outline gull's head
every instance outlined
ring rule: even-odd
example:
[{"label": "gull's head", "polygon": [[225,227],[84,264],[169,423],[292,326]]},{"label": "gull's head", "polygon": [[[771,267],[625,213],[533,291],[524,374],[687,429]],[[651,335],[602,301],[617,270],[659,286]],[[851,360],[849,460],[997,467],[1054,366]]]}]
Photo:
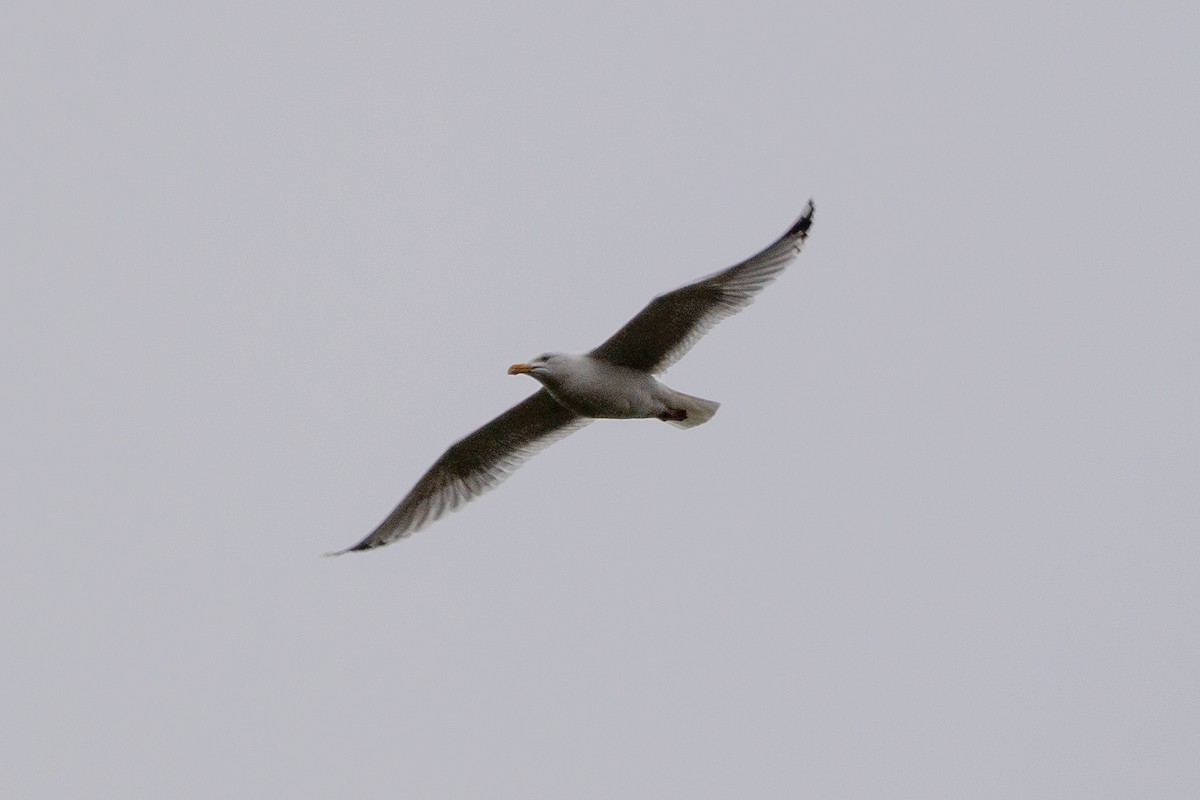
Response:
[{"label": "gull's head", "polygon": [[508,375],[514,375],[527,374],[539,380],[543,380],[556,373],[556,368],[561,366],[563,354],[557,353],[544,353],[527,362],[514,364],[508,368]]}]

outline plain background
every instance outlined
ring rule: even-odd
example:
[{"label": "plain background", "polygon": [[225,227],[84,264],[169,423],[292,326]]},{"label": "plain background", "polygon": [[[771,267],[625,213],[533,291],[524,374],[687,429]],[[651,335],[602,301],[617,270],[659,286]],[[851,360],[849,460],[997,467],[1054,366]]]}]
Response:
[{"label": "plain background", "polygon": [[[0,574],[3,796],[16,798],[614,798],[1193,798],[1200,794],[1200,300],[1196,232],[1200,203],[1200,10],[1186,2],[1007,2],[977,3],[69,3],[9,8],[3,28],[3,173],[4,553]],[[503,370],[544,350],[594,347],[655,295],[748,256],[782,232],[812,195],[818,208],[807,251],[749,310],[719,326],[665,377],[673,387],[724,403],[713,422],[686,433],[658,423],[597,423],[538,456],[501,488],[411,539],[369,554],[321,559],[369,532],[447,445],[535,389]]]}]

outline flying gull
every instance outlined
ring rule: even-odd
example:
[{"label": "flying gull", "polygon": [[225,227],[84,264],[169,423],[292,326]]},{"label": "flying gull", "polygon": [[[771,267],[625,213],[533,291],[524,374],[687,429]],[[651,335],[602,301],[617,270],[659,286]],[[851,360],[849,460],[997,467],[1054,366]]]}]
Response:
[{"label": "flying gull", "polygon": [[682,357],[714,324],[746,307],[799,254],[811,225],[814,207],[811,199],[800,217],[777,241],[747,260],[658,297],[600,346],[585,354],[546,353],[508,368],[508,375],[529,375],[543,385],[537,392],[451,446],[423,476],[387,518],[360,543],[331,555],[380,547],[419,530],[502,482],[533,454],[598,418],[625,419],[655,418],[684,429],[703,424],[715,414],[720,404],[673,390],[654,378]]}]

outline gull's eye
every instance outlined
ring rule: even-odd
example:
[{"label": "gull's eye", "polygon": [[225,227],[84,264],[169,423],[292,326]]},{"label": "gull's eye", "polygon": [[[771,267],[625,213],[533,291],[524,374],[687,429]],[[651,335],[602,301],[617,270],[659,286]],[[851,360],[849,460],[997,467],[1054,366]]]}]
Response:
[{"label": "gull's eye", "polygon": [[550,360],[550,354],[546,353],[539,356],[537,360],[542,362],[546,362]]}]

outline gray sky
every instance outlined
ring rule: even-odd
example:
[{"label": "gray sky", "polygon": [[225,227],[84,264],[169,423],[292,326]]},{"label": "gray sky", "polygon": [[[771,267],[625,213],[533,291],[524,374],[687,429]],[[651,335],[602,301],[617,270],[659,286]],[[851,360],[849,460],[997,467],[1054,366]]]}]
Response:
[{"label": "gray sky", "polygon": [[[5,25],[3,309],[7,553],[0,565],[4,739],[0,791],[5,797],[842,798],[1194,798],[1200,790],[1200,357],[1200,290],[1195,235],[1200,208],[1200,11],[1188,3],[665,4],[287,4],[118,4],[28,7]],[[712,423],[687,432],[654,422],[598,423],[545,451],[499,489],[413,538],[368,554],[320,559],[368,533],[446,446],[536,388],[504,368],[544,350],[593,347],[657,294],[745,257],[779,235],[812,195],[818,208],[807,251],[748,311],[720,325],[666,376],[673,387],[724,403]]]}]

